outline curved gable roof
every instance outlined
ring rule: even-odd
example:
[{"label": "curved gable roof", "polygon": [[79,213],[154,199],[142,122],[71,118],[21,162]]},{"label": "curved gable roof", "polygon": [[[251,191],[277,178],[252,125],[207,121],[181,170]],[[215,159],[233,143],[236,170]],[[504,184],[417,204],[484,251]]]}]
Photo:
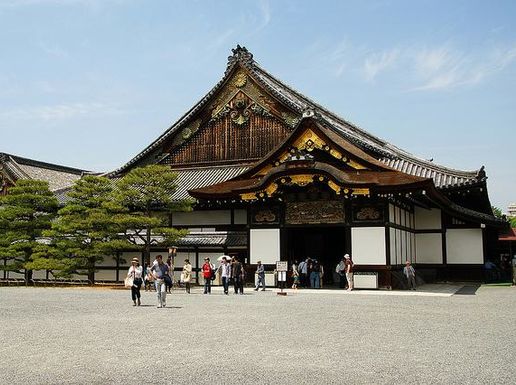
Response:
[{"label": "curved gable roof", "polygon": [[238,45],[232,52],[228,59],[227,67],[223,77],[207,94],[152,143],[121,167],[108,174],[116,175],[124,172],[135,165],[155,162],[161,160],[156,158],[160,153],[160,146],[180,129],[188,124],[198,112],[202,110],[231,77],[237,68],[244,68],[249,76],[280,102],[301,116],[305,114],[312,116],[322,124],[369,153],[379,161],[390,167],[407,174],[433,179],[437,187],[477,183],[486,179],[485,173],[482,168],[478,170],[470,171],[459,170],[439,165],[411,154],[382,139],[373,135],[356,125],[338,116],[281,81],[259,66],[247,49]]}]

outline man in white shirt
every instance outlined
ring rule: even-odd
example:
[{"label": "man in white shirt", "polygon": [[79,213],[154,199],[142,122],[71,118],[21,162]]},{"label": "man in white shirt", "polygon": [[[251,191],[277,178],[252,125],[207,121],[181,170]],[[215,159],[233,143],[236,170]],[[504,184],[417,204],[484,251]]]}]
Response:
[{"label": "man in white shirt", "polygon": [[229,282],[231,277],[231,265],[230,265],[225,257],[224,258],[223,256],[221,265],[219,267],[220,274],[225,294],[228,295],[229,286]]}]

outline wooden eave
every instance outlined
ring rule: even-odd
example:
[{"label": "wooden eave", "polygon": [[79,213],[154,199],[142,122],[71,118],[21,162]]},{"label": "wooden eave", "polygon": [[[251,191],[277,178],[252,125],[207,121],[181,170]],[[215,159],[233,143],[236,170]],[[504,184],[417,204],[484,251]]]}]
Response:
[{"label": "wooden eave", "polygon": [[231,180],[198,189],[189,190],[189,194],[198,199],[219,199],[236,198],[243,194],[255,193],[266,190],[273,184],[280,184],[298,176],[304,176],[309,180],[313,178],[319,178],[323,181],[341,189],[372,189],[376,192],[382,193],[395,191],[401,189],[405,191],[424,189],[432,184],[431,179],[411,176],[394,170],[386,170],[378,171],[366,170],[352,171],[342,170],[330,164],[312,161],[305,162],[292,162],[284,163],[269,170],[265,176],[252,176],[245,178],[239,176]]},{"label": "wooden eave", "polygon": [[276,163],[289,152],[289,149],[299,140],[309,132],[315,134],[311,140],[322,140],[327,147],[327,151],[331,154],[340,154],[345,156],[353,169],[353,164],[360,165],[360,169],[381,170],[392,171],[392,169],[347,141],[341,136],[324,127],[311,117],[304,117],[298,124],[292,133],[278,147],[267,154],[264,158],[238,177],[244,179],[259,175]]}]

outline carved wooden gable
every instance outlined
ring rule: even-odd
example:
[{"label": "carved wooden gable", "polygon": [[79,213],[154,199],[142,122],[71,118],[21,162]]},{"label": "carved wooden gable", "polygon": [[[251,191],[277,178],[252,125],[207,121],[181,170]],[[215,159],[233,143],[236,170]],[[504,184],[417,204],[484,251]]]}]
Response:
[{"label": "carved wooden gable", "polygon": [[244,68],[239,68],[229,79],[226,84],[211,100],[202,111],[174,136],[172,142],[165,145],[164,151],[171,154],[162,162],[174,165],[182,165],[220,162],[221,163],[237,161],[247,163],[260,159],[273,149],[289,135],[299,120],[297,116],[273,98],[253,81]]}]

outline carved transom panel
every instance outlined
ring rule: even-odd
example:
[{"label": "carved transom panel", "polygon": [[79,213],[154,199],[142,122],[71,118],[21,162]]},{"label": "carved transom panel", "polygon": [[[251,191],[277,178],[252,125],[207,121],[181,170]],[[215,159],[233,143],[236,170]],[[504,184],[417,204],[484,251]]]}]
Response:
[{"label": "carved transom panel", "polygon": [[280,211],[278,207],[262,207],[252,210],[252,224],[276,224],[280,222]]},{"label": "carved transom panel", "polygon": [[343,203],[339,201],[307,201],[303,202],[286,202],[285,221],[286,224],[333,224],[344,223],[345,217]]},{"label": "carved transom panel", "polygon": [[357,206],[353,208],[354,216],[354,221],[383,221],[383,206],[379,205],[380,206],[372,206],[366,205],[368,206]]}]

